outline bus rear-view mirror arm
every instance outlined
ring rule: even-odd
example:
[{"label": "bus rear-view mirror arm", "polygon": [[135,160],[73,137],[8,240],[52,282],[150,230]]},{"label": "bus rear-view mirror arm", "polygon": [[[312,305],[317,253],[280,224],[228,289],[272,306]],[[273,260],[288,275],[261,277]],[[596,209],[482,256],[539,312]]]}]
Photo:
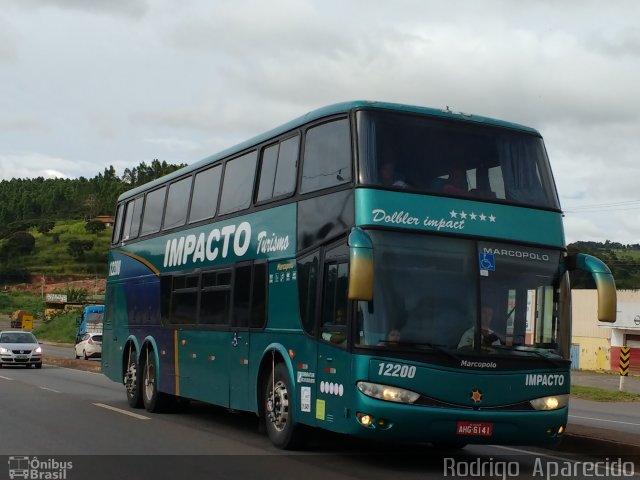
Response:
[{"label": "bus rear-view mirror arm", "polygon": [[373,261],[373,246],[370,238],[361,228],[353,228],[349,236],[348,241],[350,255],[348,296],[349,300],[362,301],[371,301],[373,298],[374,274]]},{"label": "bus rear-view mirror arm", "polygon": [[605,263],[593,256],[585,254],[579,253],[568,256],[567,263],[569,271],[578,270],[590,273],[596,284],[598,295],[598,320],[602,322],[607,322],[612,323],[616,321],[617,299],[615,282],[612,273]]}]

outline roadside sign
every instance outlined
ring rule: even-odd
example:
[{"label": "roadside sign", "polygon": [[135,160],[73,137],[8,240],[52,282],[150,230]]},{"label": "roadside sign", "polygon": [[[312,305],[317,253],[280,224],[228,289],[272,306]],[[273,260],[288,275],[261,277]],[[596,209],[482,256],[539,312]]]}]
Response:
[{"label": "roadside sign", "polygon": [[631,350],[630,347],[622,346],[620,350],[619,370],[620,376],[628,376],[630,361]]},{"label": "roadside sign", "polygon": [[23,315],[22,318],[22,330],[27,331],[32,331],[33,327],[33,316],[31,315]]}]

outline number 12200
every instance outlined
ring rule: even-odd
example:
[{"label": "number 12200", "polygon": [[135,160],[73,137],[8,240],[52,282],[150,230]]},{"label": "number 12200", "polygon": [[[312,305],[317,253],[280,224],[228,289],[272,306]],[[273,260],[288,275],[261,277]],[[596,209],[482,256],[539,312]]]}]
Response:
[{"label": "number 12200", "polygon": [[416,367],[412,366],[389,363],[379,363],[379,369],[378,374],[384,376],[396,377],[405,378],[414,378],[416,373]]}]

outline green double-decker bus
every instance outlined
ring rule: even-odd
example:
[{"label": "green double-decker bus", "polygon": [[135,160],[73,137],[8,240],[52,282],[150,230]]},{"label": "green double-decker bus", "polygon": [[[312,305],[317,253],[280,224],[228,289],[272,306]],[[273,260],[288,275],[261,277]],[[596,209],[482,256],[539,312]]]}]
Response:
[{"label": "green double-decker bus", "polygon": [[598,319],[615,321],[615,285],[609,269],[593,256],[567,256],[559,203],[541,134],[524,126],[456,112],[388,103],[357,101],[324,107],[239,145],[128,192],[119,198],[109,263],[103,345],[103,370],[110,379],[124,383],[129,404],[155,413],[192,399],[258,414],[275,446],[293,449],[307,425],[370,439],[462,446],[471,443],[552,445],[566,429],[570,383],[571,314],[569,272],[578,269],[591,273],[599,290]]}]

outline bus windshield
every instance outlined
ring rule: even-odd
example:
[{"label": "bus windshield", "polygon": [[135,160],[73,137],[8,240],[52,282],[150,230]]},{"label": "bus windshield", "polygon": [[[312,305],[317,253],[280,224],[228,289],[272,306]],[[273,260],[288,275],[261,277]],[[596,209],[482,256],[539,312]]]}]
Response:
[{"label": "bus windshield", "polygon": [[568,303],[566,275],[561,268],[561,251],[497,243],[383,231],[369,231],[374,247],[374,296],[372,302],[358,302],[358,346],[394,350],[448,350],[456,355],[467,353],[492,355],[543,356],[568,358],[570,316],[565,313]]},{"label": "bus windshield", "polygon": [[542,139],[534,134],[503,128],[398,113],[359,111],[357,118],[359,161],[359,184],[405,189],[416,192],[505,201],[510,203],[554,209],[559,209],[559,203]]}]

